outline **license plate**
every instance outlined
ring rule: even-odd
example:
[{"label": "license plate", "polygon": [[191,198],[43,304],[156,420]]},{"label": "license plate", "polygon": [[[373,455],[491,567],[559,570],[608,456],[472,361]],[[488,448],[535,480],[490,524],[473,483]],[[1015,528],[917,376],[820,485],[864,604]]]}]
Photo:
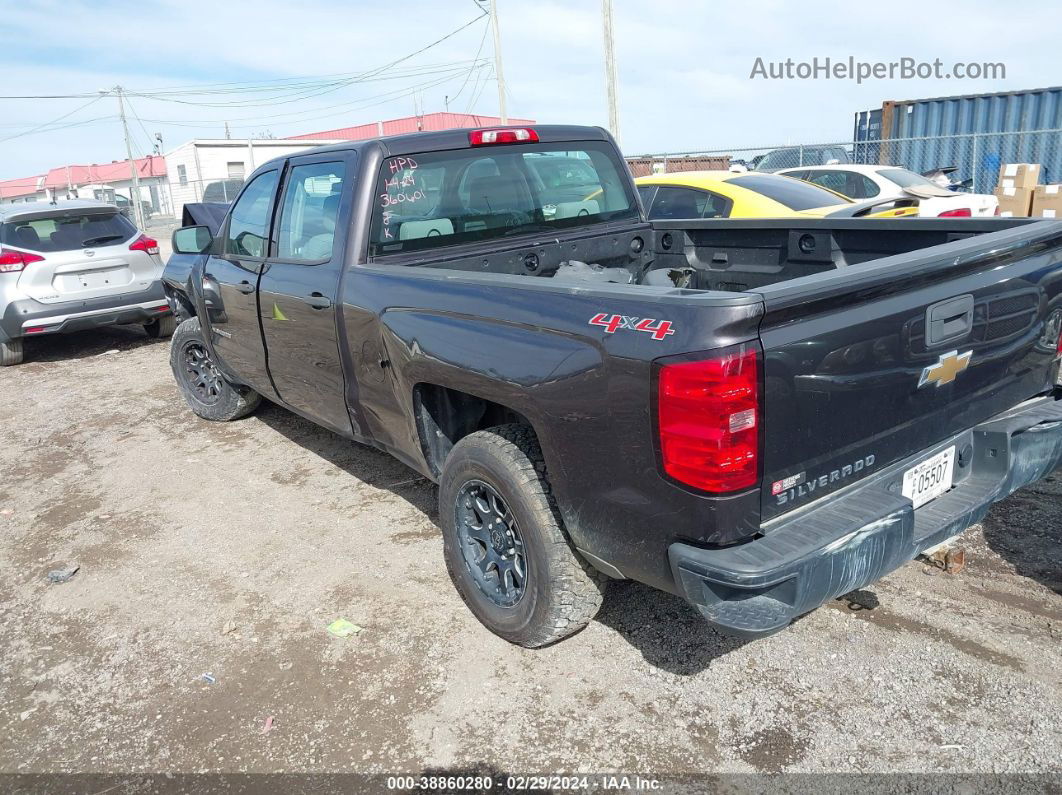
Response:
[{"label": "license plate", "polygon": [[910,499],[916,509],[946,492],[952,487],[955,452],[955,447],[953,446],[907,470],[903,475],[902,494]]}]

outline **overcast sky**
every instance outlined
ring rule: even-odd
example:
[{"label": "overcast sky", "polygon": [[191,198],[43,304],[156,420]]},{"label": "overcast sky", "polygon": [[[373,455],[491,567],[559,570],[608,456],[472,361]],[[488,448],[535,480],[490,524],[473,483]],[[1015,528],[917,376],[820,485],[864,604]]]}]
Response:
[{"label": "overcast sky", "polygon": [[[843,2],[694,2],[690,0],[614,0],[621,140],[627,154],[767,146],[787,143],[850,140],[854,111],[879,106],[884,101],[1062,85],[1058,38],[1062,25],[1062,4],[1054,2],[871,3]],[[119,84],[134,92],[221,82],[260,81],[367,72],[407,56],[481,15],[476,0],[417,0],[374,2],[323,0],[232,2],[188,0],[61,0],[0,0],[0,49],[4,54],[0,94],[80,94]],[[277,137],[412,115],[415,101],[423,112],[442,110],[449,94],[451,110],[496,114],[499,103],[488,65],[477,70],[458,63],[494,56],[486,17],[399,66],[421,74],[352,84],[299,102],[276,94],[171,95],[168,100],[134,96],[130,102],[140,121],[130,118],[136,156],[150,151],[150,136],[161,131],[166,151],[193,137],[223,137],[226,119],[235,138],[267,132]],[[607,125],[600,0],[498,0],[510,116],[553,122]],[[90,99],[0,100],[0,179],[23,176],[68,163],[98,163],[126,157],[114,97],[104,97],[82,108]],[[761,80],[748,77],[758,56],[767,61],[808,60],[813,57],[888,62],[907,56],[924,61],[1003,62],[1006,79],[956,80]],[[63,115],[80,126],[32,131]]]}]

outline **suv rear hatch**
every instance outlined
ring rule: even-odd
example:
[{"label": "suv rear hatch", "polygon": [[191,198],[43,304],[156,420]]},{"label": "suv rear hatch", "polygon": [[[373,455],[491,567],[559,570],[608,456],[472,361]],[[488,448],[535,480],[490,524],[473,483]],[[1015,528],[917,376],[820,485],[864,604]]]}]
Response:
[{"label": "suv rear hatch", "polygon": [[[893,463],[912,456],[1053,387],[1058,374],[1059,325],[1062,320],[1062,224],[1044,221],[759,288],[766,306],[760,334],[764,350],[764,389],[762,518],[765,522],[845,487]],[[908,470],[921,486],[903,483],[904,494],[914,487],[913,503],[948,488],[957,453],[936,462],[932,469]]]},{"label": "suv rear hatch", "polygon": [[152,254],[149,247],[141,244],[137,228],[113,207],[56,209],[52,207],[40,212],[12,217],[0,226],[0,241],[4,246],[36,255],[19,274],[18,288],[39,303],[51,304],[89,299],[143,290],[160,276],[161,264],[155,246]]}]

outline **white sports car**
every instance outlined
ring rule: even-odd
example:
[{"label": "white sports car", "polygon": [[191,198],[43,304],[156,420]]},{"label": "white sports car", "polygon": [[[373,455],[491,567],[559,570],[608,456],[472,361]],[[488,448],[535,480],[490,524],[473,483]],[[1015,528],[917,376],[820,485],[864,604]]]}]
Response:
[{"label": "white sports car", "polygon": [[831,165],[798,167],[781,170],[777,173],[811,182],[859,201],[881,197],[886,198],[914,197],[919,199],[919,216],[924,217],[982,217],[995,215],[998,211],[998,200],[994,195],[954,192],[941,187],[925,177],[907,169],[895,166],[875,165],[837,164]]}]

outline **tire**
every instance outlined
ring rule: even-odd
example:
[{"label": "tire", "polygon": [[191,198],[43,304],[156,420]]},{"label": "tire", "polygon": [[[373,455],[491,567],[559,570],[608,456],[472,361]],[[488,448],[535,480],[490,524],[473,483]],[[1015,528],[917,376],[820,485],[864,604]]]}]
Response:
[{"label": "tire", "polygon": [[24,355],[23,346],[23,341],[20,337],[19,339],[12,339],[6,342],[0,341],[0,366],[10,366],[19,364],[23,362]]},{"label": "tire", "polygon": [[176,320],[172,313],[158,318],[144,325],[144,330],[150,338],[157,339],[162,339],[171,337],[174,333],[177,326]]},{"label": "tire", "polygon": [[204,340],[198,317],[191,318],[181,323],[173,334],[170,351],[170,365],[179,388],[192,411],[201,418],[212,421],[231,421],[245,416],[253,411],[260,403],[261,397],[252,390],[231,385],[219,373]]},{"label": "tire", "polygon": [[455,445],[446,461],[439,485],[439,509],[447,567],[452,581],[469,609],[490,631],[515,644],[531,648],[547,645],[579,631],[594,617],[601,605],[606,578],[577,556],[565,532],[546,475],[543,457],[533,431],[525,425],[502,425],[468,435]]}]

